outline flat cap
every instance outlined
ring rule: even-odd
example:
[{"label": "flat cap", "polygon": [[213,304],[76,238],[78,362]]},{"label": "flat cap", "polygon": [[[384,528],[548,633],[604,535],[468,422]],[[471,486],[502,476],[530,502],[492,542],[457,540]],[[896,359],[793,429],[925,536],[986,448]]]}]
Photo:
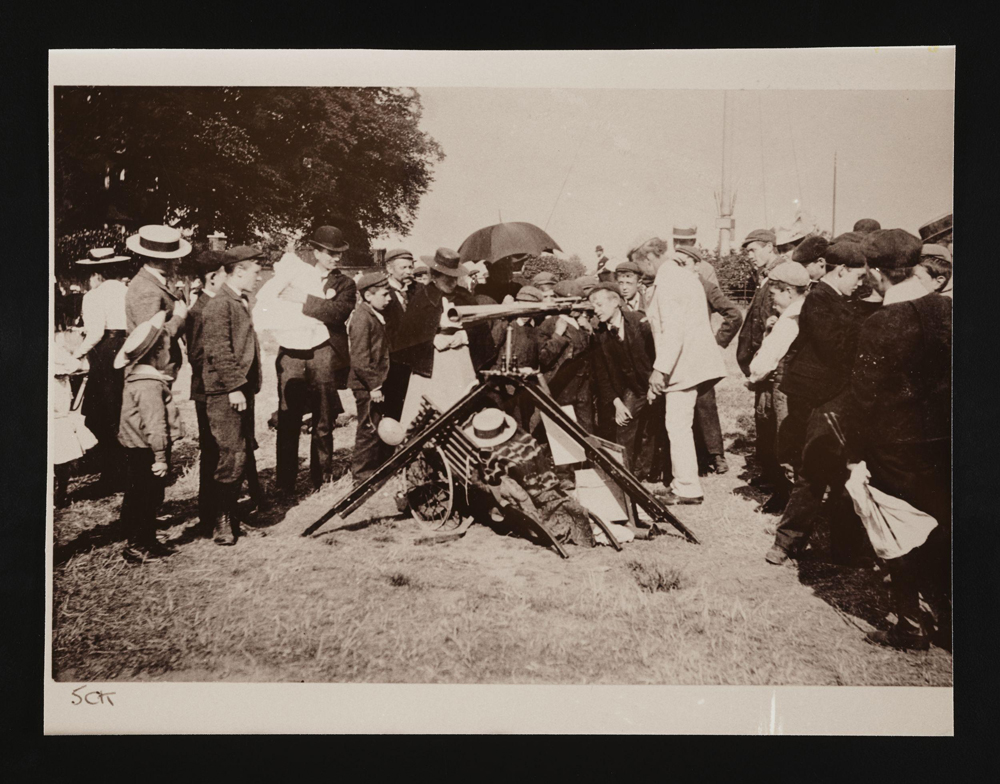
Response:
[{"label": "flat cap", "polygon": [[515,296],[515,300],[519,302],[541,302],[545,301],[545,293],[539,289],[532,285],[527,285],[520,288]]},{"label": "flat cap", "polygon": [[408,250],[401,248],[395,248],[387,252],[385,256],[385,263],[388,264],[398,258],[414,260],[413,254]]},{"label": "flat cap", "polygon": [[642,270],[638,264],[632,261],[626,261],[620,263],[615,266],[614,271],[615,275],[625,272],[629,272],[638,275],[642,275]]},{"label": "flat cap", "polygon": [[253,246],[241,245],[224,250],[225,263],[231,263],[249,260],[258,260],[264,258],[264,253],[262,249]]},{"label": "flat cap", "polygon": [[630,244],[626,255],[629,256],[651,240],[660,238],[659,233],[649,231],[645,231],[636,235]]},{"label": "flat cap", "polygon": [[922,248],[922,244],[919,238],[901,229],[871,231],[861,245],[861,249],[867,259],[869,266],[880,269],[900,269],[912,267],[919,263]]},{"label": "flat cap", "polygon": [[792,254],[792,260],[801,264],[809,264],[814,262],[823,257],[829,245],[829,241],[821,235],[815,234],[811,234],[804,239],[795,249]]},{"label": "flat cap", "polygon": [[776,239],[775,234],[773,231],[766,229],[758,229],[749,233],[742,243],[741,247],[744,248],[752,242],[758,242],[775,244]]},{"label": "flat cap", "polygon": [[863,251],[861,244],[854,242],[835,242],[827,248],[824,257],[829,268],[844,266],[851,268],[857,268],[865,266],[867,262],[866,255]]},{"label": "flat cap", "polygon": [[688,246],[675,246],[674,250],[675,254],[682,254],[687,256],[697,263],[703,260],[701,255],[694,247]]},{"label": "flat cap", "polygon": [[356,287],[359,292],[362,292],[369,288],[380,285],[387,284],[388,280],[388,274],[383,270],[374,271],[363,273],[358,279],[356,283]]},{"label": "flat cap", "polygon": [[601,282],[597,276],[586,276],[580,276],[574,282],[579,285],[581,292],[584,297],[588,296],[591,290]]},{"label": "flat cap", "polygon": [[557,281],[557,277],[554,273],[547,271],[543,271],[536,274],[531,280],[532,285],[535,286],[550,284],[554,285]]},{"label": "flat cap", "polygon": [[857,221],[853,227],[853,231],[865,234],[875,231],[880,230],[881,226],[879,222],[873,219],[865,218]]},{"label": "flat cap", "polygon": [[580,278],[560,281],[556,283],[553,291],[558,297],[575,298],[585,297],[583,285],[581,282],[584,278]]},{"label": "flat cap", "polygon": [[861,243],[864,239],[866,235],[864,232],[854,231],[846,232],[834,238],[831,244],[842,242],[850,242]]},{"label": "flat cap", "polygon": [[200,274],[206,274],[217,270],[224,265],[227,261],[225,254],[221,251],[205,250],[198,254],[194,261],[195,267]]},{"label": "flat cap", "polygon": [[779,264],[772,269],[768,275],[769,280],[781,282],[790,285],[800,287],[808,286],[810,282],[810,277],[804,266],[801,263],[793,261],[786,261]]},{"label": "flat cap", "polygon": [[599,282],[591,288],[587,293],[588,297],[594,293],[601,290],[610,291],[617,294],[620,297],[624,297],[618,284],[612,281],[605,281],[603,282]]},{"label": "flat cap", "polygon": [[937,258],[952,263],[953,259],[951,251],[947,247],[937,244],[923,244],[921,251],[921,258]]}]

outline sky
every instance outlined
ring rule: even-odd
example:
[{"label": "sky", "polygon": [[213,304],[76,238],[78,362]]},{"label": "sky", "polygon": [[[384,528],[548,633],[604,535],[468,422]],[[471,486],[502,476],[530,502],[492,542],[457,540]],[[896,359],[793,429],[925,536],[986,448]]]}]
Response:
[{"label": "sky", "polygon": [[642,232],[669,234],[674,225],[696,224],[699,244],[714,249],[718,240],[715,194],[722,187],[724,94],[729,107],[731,132],[726,160],[735,197],[734,215],[737,241],[753,229],[788,225],[800,208],[813,216],[821,228],[831,229],[834,157],[837,153],[836,233],[849,230],[859,218],[876,218],[884,228],[902,228],[915,233],[922,223],[952,210],[954,93],[950,91],[742,90],[423,88],[419,89],[424,110],[420,126],[442,145],[446,158],[434,167],[434,181],[422,200],[410,236],[389,235],[373,243],[429,255],[440,245],[456,249],[473,230],[501,221],[528,221],[546,229],[566,253],[577,253],[589,266],[595,263],[594,247],[601,243],[610,257],[623,257],[632,238]]}]

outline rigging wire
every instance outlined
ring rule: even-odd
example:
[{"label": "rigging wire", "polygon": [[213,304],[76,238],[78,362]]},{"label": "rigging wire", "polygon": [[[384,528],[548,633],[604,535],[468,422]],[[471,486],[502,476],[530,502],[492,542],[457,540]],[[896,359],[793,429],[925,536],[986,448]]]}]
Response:
[{"label": "rigging wire", "polygon": [[786,118],[788,122],[788,126],[791,142],[798,187],[799,205],[800,211],[804,206],[800,173],[797,158],[794,135],[791,123],[791,109],[786,93],[785,97],[786,107]]},{"label": "rigging wire", "polygon": [[574,167],[586,137],[586,126],[584,126],[576,151],[561,186],[549,215],[542,230],[547,232],[549,224],[561,197],[562,193]]}]

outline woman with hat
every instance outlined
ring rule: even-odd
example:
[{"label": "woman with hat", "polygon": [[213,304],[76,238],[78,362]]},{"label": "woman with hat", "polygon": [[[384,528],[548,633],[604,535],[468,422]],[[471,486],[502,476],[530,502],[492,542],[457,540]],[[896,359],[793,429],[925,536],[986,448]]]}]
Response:
[{"label": "woman with hat", "polygon": [[72,356],[78,360],[87,357],[89,370],[82,408],[87,427],[98,439],[99,447],[97,452],[100,464],[100,487],[111,492],[122,489],[123,479],[121,449],[117,439],[124,380],[123,371],[114,369],[113,361],[126,339],[126,286],[131,270],[128,256],[118,255],[110,248],[89,250],[87,258],[76,262],[89,271],[89,289],[82,299],[82,313],[85,337]]},{"label": "woman with hat", "polygon": [[431,282],[415,289],[401,323],[391,360],[410,367],[411,373],[400,422],[406,428],[420,409],[422,397],[426,396],[443,412],[464,395],[476,381],[475,369],[481,368],[493,358],[495,349],[488,322],[472,325],[467,329],[463,328],[457,317],[456,306],[472,305],[476,303],[472,294],[458,285],[459,278],[466,275],[457,253],[447,248],[439,248],[433,257],[422,257],[430,270]]}]

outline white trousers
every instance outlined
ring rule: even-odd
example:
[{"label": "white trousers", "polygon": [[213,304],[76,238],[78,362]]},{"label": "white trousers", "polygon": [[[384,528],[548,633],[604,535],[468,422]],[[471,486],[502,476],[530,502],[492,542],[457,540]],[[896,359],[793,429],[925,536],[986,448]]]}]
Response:
[{"label": "white trousers", "polygon": [[695,405],[697,397],[697,387],[683,390],[670,390],[665,393],[665,426],[668,437],[673,479],[670,489],[677,497],[702,497],[703,493],[699,478],[697,458],[693,433],[693,421]]}]

